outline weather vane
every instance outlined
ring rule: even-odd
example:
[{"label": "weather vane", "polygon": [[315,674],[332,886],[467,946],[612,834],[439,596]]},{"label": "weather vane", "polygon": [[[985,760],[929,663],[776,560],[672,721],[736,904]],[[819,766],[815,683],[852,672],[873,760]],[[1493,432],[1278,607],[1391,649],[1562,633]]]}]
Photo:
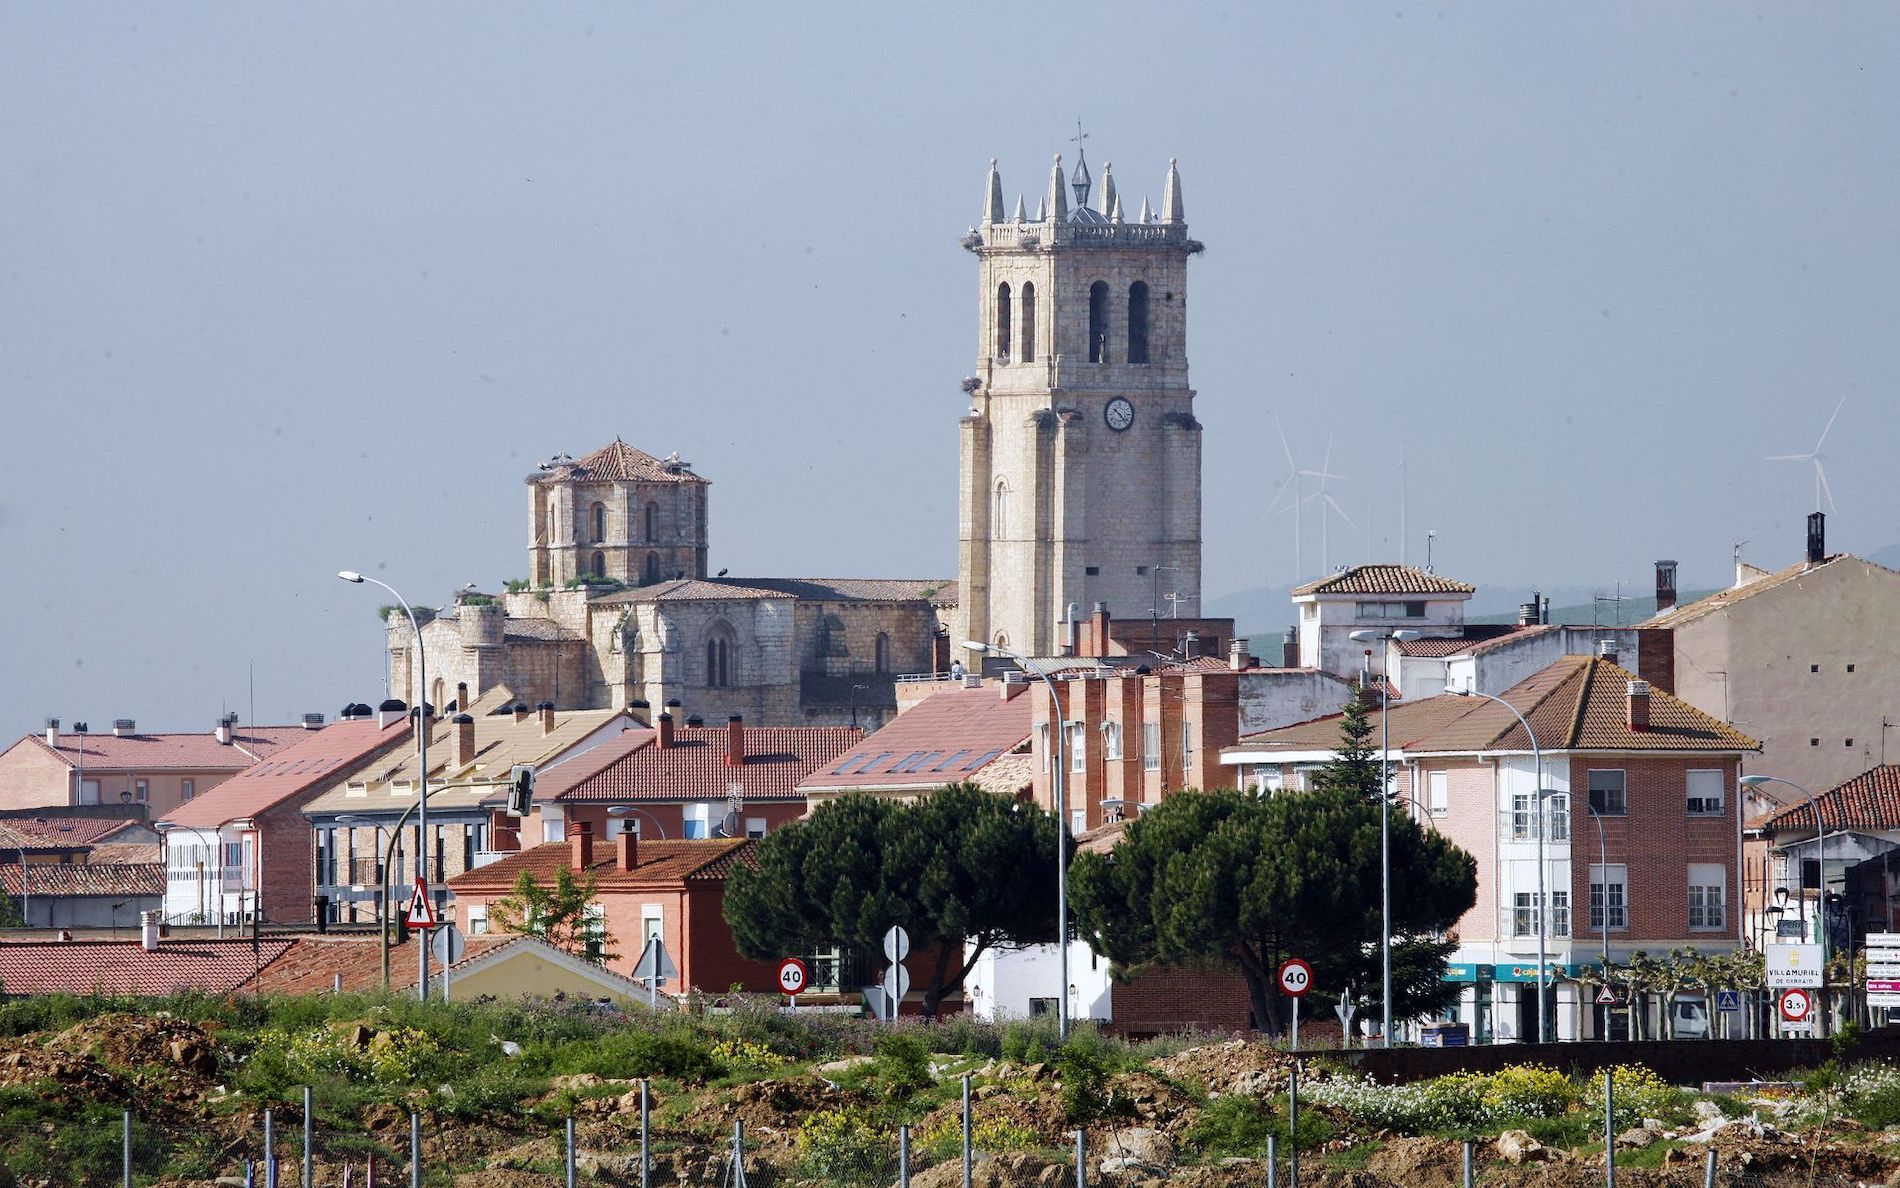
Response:
[{"label": "weather vane", "polygon": [[1070,140],[1078,145],[1078,151],[1080,150],[1082,141],[1088,138],[1088,134],[1083,131],[1082,122],[1078,116],[1077,125],[1077,135]]}]

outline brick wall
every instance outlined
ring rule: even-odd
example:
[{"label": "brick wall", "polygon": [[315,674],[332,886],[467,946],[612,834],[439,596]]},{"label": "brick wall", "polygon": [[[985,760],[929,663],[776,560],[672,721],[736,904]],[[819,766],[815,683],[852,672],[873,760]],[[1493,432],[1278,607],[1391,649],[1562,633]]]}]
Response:
[{"label": "brick wall", "polygon": [[1251,1007],[1245,979],[1236,971],[1185,967],[1167,967],[1146,972],[1125,983],[1119,981],[1112,987],[1110,1029],[1119,1034],[1142,1036],[1189,1030],[1238,1031],[1250,1028]]}]

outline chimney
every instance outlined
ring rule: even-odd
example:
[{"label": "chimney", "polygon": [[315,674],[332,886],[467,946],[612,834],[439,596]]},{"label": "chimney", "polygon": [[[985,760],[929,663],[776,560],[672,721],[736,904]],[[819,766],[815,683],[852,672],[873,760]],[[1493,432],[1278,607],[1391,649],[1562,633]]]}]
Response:
[{"label": "chimney", "polygon": [[1066,605],[1065,620],[1065,654],[1072,657],[1080,654],[1080,607],[1078,603],[1071,602]]},{"label": "chimney", "polygon": [[144,952],[157,952],[160,941],[160,923],[163,913],[157,909],[140,912],[141,938],[141,946]]},{"label": "chimney", "polygon": [[655,721],[656,737],[656,745],[663,750],[674,746],[674,720],[671,714],[667,712],[662,712]]},{"label": "chimney", "polygon": [[1657,614],[1666,611],[1674,607],[1677,602],[1677,562],[1673,560],[1658,560],[1655,564],[1655,597]]},{"label": "chimney", "polygon": [[408,711],[406,704],[401,699],[389,698],[380,703],[377,714],[377,721],[379,730],[406,719]]},{"label": "chimney", "polygon": [[303,729],[312,731],[323,729],[325,722],[325,715],[319,712],[310,712],[302,715],[301,723]]},{"label": "chimney", "polygon": [[1598,643],[1598,652],[1599,658],[1613,664],[1620,664],[1620,657],[1618,647],[1618,642],[1614,639],[1600,639]]},{"label": "chimney", "polygon": [[650,702],[644,699],[635,699],[629,702],[628,708],[633,718],[642,726],[650,726],[652,717]]},{"label": "chimney", "polygon": [[537,708],[544,736],[552,733],[555,728],[555,707],[551,701],[543,701],[538,704]]},{"label": "chimney", "polygon": [[1520,604],[1517,617],[1517,626],[1522,627],[1537,625],[1539,617],[1539,607],[1535,594],[1532,600]]},{"label": "chimney", "polygon": [[593,857],[592,844],[593,840],[591,827],[586,821],[574,821],[569,824],[568,829],[571,852],[571,865],[577,871],[584,871],[592,867]]},{"label": "chimney", "polygon": [[699,728],[705,726],[705,721],[703,717],[699,715],[693,715],[686,718],[684,725],[690,727]]},{"label": "chimney", "polygon": [[683,709],[683,702],[676,698],[668,700],[665,704],[665,711],[673,716],[676,721],[684,720],[685,716]]},{"label": "chimney", "polygon": [[1825,515],[1818,510],[1807,517],[1807,548],[1806,559],[1809,566],[1822,564],[1826,559],[1825,528]]},{"label": "chimney", "polygon": [[1192,660],[1197,658],[1199,654],[1199,637],[1197,632],[1190,630],[1185,635],[1180,646],[1185,660]]},{"label": "chimney", "polygon": [[742,767],[745,763],[745,736],[742,715],[729,715],[727,727],[727,746],[726,765],[732,767]]},{"label": "chimney", "polygon": [[57,748],[59,740],[60,724],[60,719],[50,716],[46,721],[46,744],[50,747]]},{"label": "chimney", "polygon": [[459,711],[468,709],[470,702],[468,686],[466,682],[458,682],[456,686],[456,705]]},{"label": "chimney", "polygon": [[1249,650],[1249,640],[1242,638],[1236,638],[1231,641],[1229,651],[1229,665],[1232,670],[1239,671],[1254,667],[1254,661]]},{"label": "chimney", "polygon": [[1650,706],[1650,686],[1646,681],[1632,680],[1627,683],[1627,715],[1629,728],[1634,731],[1645,731],[1649,730]]},{"label": "chimney", "polygon": [[465,768],[474,762],[476,748],[474,719],[469,713],[457,713],[451,721],[454,728],[454,741],[453,764],[456,769]]},{"label": "chimney", "polygon": [[115,719],[113,727],[113,733],[115,737],[124,737],[136,734],[136,724],[135,719]]},{"label": "chimney", "polygon": [[622,823],[626,825],[616,839],[616,869],[620,872],[624,873],[633,871],[637,865],[638,857],[638,831],[632,827],[632,823]]},{"label": "chimney", "polygon": [[1108,605],[1105,601],[1099,601],[1094,604],[1091,620],[1091,651],[1096,658],[1109,656],[1109,639],[1111,618]]},{"label": "chimney", "polygon": [[1298,635],[1298,631],[1295,627],[1286,629],[1283,635],[1282,646],[1281,667],[1290,669],[1300,667],[1300,661]]},{"label": "chimney", "polygon": [[513,721],[518,724],[524,722],[529,715],[529,710],[526,702],[518,702],[512,708]]}]

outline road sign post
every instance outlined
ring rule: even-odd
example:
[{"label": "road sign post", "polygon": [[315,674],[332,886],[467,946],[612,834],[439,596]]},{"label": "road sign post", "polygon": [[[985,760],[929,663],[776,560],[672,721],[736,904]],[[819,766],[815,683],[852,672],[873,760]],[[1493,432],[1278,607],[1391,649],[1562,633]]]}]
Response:
[{"label": "road sign post", "polygon": [[667,952],[662,938],[656,935],[648,940],[634,969],[633,976],[636,981],[644,981],[648,984],[650,1009],[657,1009],[657,990],[660,982],[678,977],[678,970]]},{"label": "road sign post", "polygon": [[466,949],[466,941],[461,931],[452,923],[443,923],[434,933],[430,941],[432,952],[441,967],[444,985],[443,1002],[450,1002],[451,975],[452,967],[464,957]]},{"label": "road sign post", "polygon": [[910,987],[910,977],[903,963],[910,952],[910,940],[905,929],[900,926],[892,926],[882,937],[882,946],[885,957],[891,962],[881,979],[879,987],[882,992],[883,1006],[880,1012],[887,1022],[895,1020],[900,1012],[902,1002]]},{"label": "road sign post", "polygon": [[1779,1012],[1784,1031],[1808,1031],[1812,1029],[1813,994],[1807,988],[1789,988],[1781,991],[1779,999]]},{"label": "road sign post", "polygon": [[1869,932],[1865,939],[1866,982],[1865,987],[1867,1005],[1871,1008],[1900,1007],[1900,933],[1884,932]]},{"label": "road sign post", "polygon": [[790,1001],[789,1005],[795,1009],[797,995],[803,991],[808,982],[809,972],[804,962],[793,957],[782,960],[777,967],[777,985]]},{"label": "road sign post", "polygon": [[421,876],[415,880],[415,890],[405,916],[406,925],[412,929],[432,929],[438,926],[439,922],[429,895],[427,883]]},{"label": "road sign post", "polygon": [[1312,982],[1312,970],[1310,965],[1302,959],[1293,956],[1282,963],[1278,971],[1278,983],[1282,992],[1292,998],[1292,1050],[1299,1052],[1299,1011],[1300,1001],[1310,990]]}]

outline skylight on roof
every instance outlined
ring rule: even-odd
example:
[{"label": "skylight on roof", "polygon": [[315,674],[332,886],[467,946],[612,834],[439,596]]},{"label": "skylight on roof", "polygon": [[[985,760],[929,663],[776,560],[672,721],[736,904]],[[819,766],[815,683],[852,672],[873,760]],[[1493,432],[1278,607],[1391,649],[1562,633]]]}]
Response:
[{"label": "skylight on roof", "polygon": [[995,760],[1003,753],[1004,748],[997,748],[989,751],[964,766],[962,770],[968,772],[973,772]]},{"label": "skylight on roof", "polygon": [[969,748],[957,750],[930,770],[940,772],[947,770],[959,760],[971,753]]},{"label": "skylight on roof", "polygon": [[912,772],[927,752],[919,750],[912,753],[891,769],[892,774]]},{"label": "skylight on roof", "polygon": [[832,775],[842,775],[851,774],[853,769],[861,766],[868,761],[869,755],[858,754],[850,757],[833,771]]}]

